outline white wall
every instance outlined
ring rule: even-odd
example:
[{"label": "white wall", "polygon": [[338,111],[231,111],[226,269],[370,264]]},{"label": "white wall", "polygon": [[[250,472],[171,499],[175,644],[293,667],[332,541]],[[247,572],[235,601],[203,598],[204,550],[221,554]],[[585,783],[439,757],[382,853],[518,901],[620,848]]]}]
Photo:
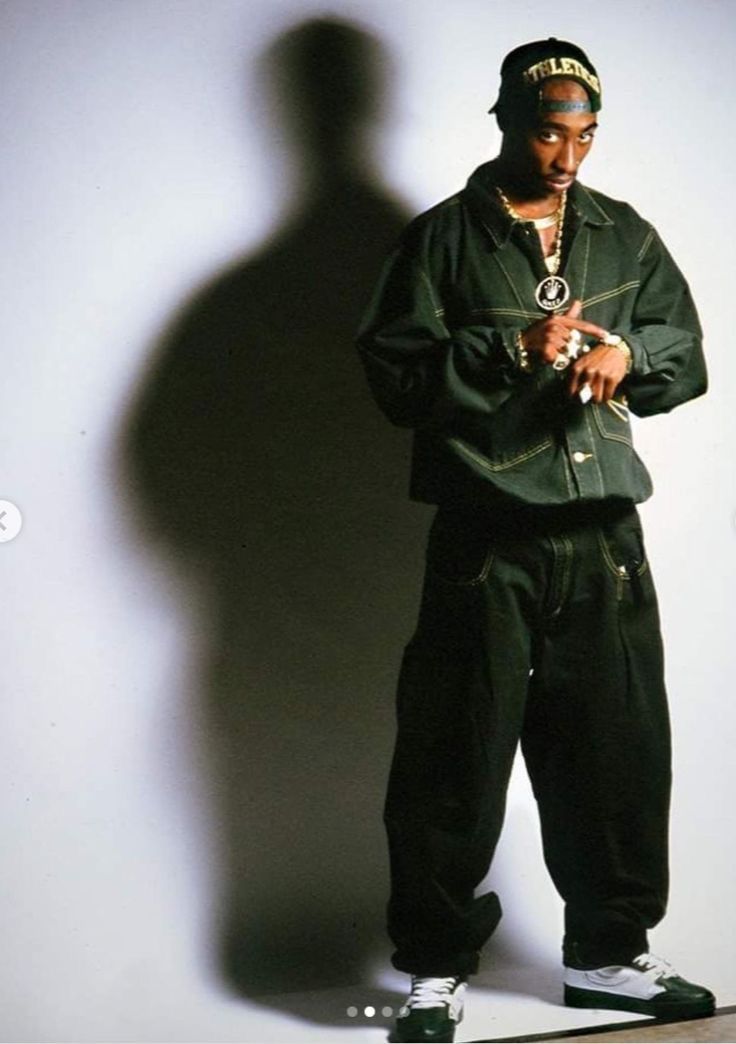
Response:
[{"label": "white wall", "polygon": [[[733,338],[733,65],[736,7],[727,0],[597,4],[535,0],[338,0],[324,8],[300,0],[254,3],[243,0],[6,0],[0,8],[2,79],[3,378],[0,393],[3,446],[0,496],[18,504],[26,522],[18,539],[0,546],[3,583],[2,932],[0,1031],[3,1040],[264,1040],[260,1011],[226,993],[218,978],[217,929],[225,883],[243,873],[242,902],[264,902],[263,933],[278,927],[285,891],[300,895],[287,910],[290,970],[275,976],[282,988],[300,982],[297,937],[302,915],[320,948],[359,951],[354,978],[388,962],[380,924],[385,875],[379,807],[391,741],[392,687],[400,650],[412,626],[426,512],[404,504],[405,443],[367,409],[360,416],[364,439],[385,439],[388,465],[366,464],[358,450],[339,474],[355,476],[350,558],[331,557],[331,541],[305,532],[306,581],[299,580],[300,556],[289,557],[277,598],[268,577],[256,577],[261,544],[251,550],[240,583],[272,598],[259,618],[256,601],[213,596],[194,555],[153,537],[125,466],[125,448],[142,394],[154,383],[162,336],[202,286],[228,271],[263,280],[299,230],[299,158],[266,85],[263,56],[282,33],[315,16],[340,16],[383,43],[391,90],[375,140],[383,189],[413,213],[455,190],[499,144],[487,107],[495,96],[499,61],[515,44],[548,34],[573,39],[590,52],[605,85],[601,130],[583,180],[634,205],[657,225],[690,280],[705,325],[712,389],[706,398],[637,427],[638,447],[655,475],[656,495],[643,511],[663,610],[676,756],[671,909],[653,947],[719,988],[721,1003],[736,1003],[733,886],[734,611]],[[512,786],[507,827],[492,878],[508,912],[498,938],[518,960],[557,961],[561,909],[541,866],[533,804],[521,773]],[[206,531],[214,494],[198,489],[176,509]],[[285,532],[301,531],[322,517],[313,503],[309,515],[291,517]],[[266,535],[265,562],[279,570],[280,540]],[[332,911],[332,937],[321,939],[318,922]],[[317,308],[329,327],[330,285]],[[240,910],[244,939],[257,911]],[[379,518],[360,530],[375,495]],[[305,345],[320,339],[304,326]]]}]

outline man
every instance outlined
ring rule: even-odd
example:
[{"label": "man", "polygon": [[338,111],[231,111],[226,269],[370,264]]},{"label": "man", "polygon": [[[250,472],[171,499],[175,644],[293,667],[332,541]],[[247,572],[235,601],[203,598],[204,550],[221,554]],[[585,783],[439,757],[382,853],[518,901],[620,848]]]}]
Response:
[{"label": "man", "polygon": [[669,729],[656,598],[635,506],[652,493],[648,473],[633,449],[629,410],[641,417],[667,411],[707,389],[700,326],[687,284],[653,228],[629,207],[582,186],[576,174],[593,143],[601,101],[599,78],[585,53],[573,44],[551,39],[518,47],[504,59],[495,114],[504,137],[498,158],[474,171],[464,190],[414,220],[388,262],[360,332],[359,348],[375,398],[393,423],[415,429],[411,485],[413,498],[439,505],[428,540],[424,589],[417,628],[404,653],[397,695],[398,732],[385,809],[391,868],[388,928],[395,947],[393,965],[413,976],[411,994],[396,1027],[398,1040],[452,1041],[467,981],[502,913],[495,893],[474,896],[489,867],[501,829],[508,781],[517,744],[521,744],[540,814],[545,861],[565,905],[564,964],[565,1002],[572,1006],[622,1009],[672,1018],[712,1014],[715,997],[648,952],[647,932],[665,913],[668,884]]}]

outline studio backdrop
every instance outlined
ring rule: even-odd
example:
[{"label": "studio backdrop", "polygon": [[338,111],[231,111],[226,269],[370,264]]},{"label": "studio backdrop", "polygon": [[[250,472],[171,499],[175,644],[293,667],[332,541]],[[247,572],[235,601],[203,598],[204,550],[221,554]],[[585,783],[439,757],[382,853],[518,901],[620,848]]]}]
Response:
[{"label": "studio backdrop", "polygon": [[[654,946],[716,988],[721,1003],[736,1003],[733,906],[734,664],[733,283],[733,64],[736,6],[728,0],[682,3],[461,0],[335,0],[326,7],[301,0],[6,0],[0,7],[2,110],[3,345],[1,498],[18,506],[24,523],[15,539],[1,541],[3,703],[1,1039],[154,1041],[299,1039],[299,1024],[273,995],[376,982],[389,964],[383,921],[388,878],[381,810],[394,732],[394,687],[402,650],[414,627],[430,509],[407,500],[409,433],[391,428],[369,397],[352,341],[383,260],[408,219],[457,190],[501,142],[490,108],[503,55],[522,41],[550,35],[573,39],[592,55],[605,90],[600,130],[581,180],[634,206],[657,227],[689,279],[705,330],[712,389],[704,399],[635,426],[638,448],[653,473],[656,495],[641,509],[661,602],[675,747],[671,904]],[[562,909],[542,863],[535,806],[521,765],[513,776],[504,837],[487,885],[500,893],[507,914],[491,946],[509,966],[558,967]]]}]

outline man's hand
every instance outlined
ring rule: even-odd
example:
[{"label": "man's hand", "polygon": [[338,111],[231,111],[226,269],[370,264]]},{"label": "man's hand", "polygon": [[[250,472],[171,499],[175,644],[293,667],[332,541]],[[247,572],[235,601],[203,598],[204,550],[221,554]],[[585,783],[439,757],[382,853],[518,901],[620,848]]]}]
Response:
[{"label": "man's hand", "polygon": [[[576,396],[584,385],[589,385],[592,400],[600,404],[610,400],[627,371],[627,363],[624,354],[614,346],[600,344],[591,350],[582,354],[571,364],[568,391],[571,397]],[[563,352],[572,332],[576,330],[600,341],[608,336],[608,332],[597,325],[580,319],[582,301],[574,300],[567,312],[561,315],[551,315],[532,324],[521,335],[523,345],[527,353],[536,355],[544,363],[553,364],[559,353]]]},{"label": "man's hand", "polygon": [[601,344],[579,358],[570,366],[570,378],[568,389],[570,396],[575,396],[584,385],[588,385],[592,394],[592,400],[597,403],[605,403],[613,397],[627,370],[627,361],[623,352],[614,346]]},{"label": "man's hand", "polygon": [[[544,362],[550,364],[554,362],[558,354],[563,350],[573,331],[577,330],[599,340],[607,336],[607,331],[595,324],[579,319],[582,308],[582,302],[574,299],[567,312],[561,315],[551,315],[535,322],[522,332],[521,339],[524,347],[529,355],[535,355]],[[617,350],[615,354],[622,355]]]}]

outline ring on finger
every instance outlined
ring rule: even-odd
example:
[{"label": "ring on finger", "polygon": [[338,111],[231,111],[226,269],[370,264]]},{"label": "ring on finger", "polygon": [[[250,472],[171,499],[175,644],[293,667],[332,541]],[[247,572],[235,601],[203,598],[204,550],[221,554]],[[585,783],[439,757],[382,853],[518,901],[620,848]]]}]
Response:
[{"label": "ring on finger", "polygon": [[576,358],[580,351],[582,339],[579,330],[572,330],[569,335],[565,343],[565,350],[569,358],[572,359]]}]

